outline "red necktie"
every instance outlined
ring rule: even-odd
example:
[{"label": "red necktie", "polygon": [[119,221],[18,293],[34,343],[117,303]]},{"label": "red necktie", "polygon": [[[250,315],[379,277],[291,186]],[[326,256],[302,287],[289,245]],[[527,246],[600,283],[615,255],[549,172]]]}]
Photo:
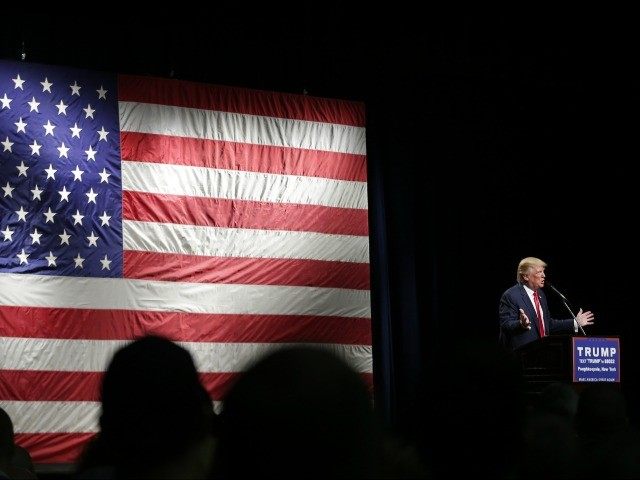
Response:
[{"label": "red necktie", "polygon": [[545,330],[544,323],[542,318],[541,309],[538,292],[534,290],[534,300],[538,322],[538,327],[540,335],[541,338],[545,336]]}]

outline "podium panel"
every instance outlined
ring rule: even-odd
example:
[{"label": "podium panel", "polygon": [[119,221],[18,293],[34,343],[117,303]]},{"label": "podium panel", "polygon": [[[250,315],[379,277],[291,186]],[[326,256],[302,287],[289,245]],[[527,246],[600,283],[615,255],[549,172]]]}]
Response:
[{"label": "podium panel", "polygon": [[619,339],[615,337],[587,337],[568,335],[552,335],[524,346],[516,352],[519,358],[526,393],[528,397],[535,397],[549,384],[557,382],[572,384],[578,392],[586,383],[598,381],[620,382],[620,352]]},{"label": "podium panel", "polygon": [[534,396],[538,394],[548,385],[556,382],[571,383],[573,368],[571,348],[573,335],[552,335],[526,345],[517,351],[520,358],[521,368],[525,386],[525,390],[528,396]]}]

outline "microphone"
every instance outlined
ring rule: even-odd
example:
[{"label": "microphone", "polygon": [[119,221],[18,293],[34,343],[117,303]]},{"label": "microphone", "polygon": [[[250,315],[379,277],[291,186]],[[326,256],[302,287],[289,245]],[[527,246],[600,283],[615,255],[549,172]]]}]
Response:
[{"label": "microphone", "polygon": [[568,302],[567,298],[556,288],[551,284],[552,283],[547,282],[547,286],[548,286],[559,296],[566,302]]},{"label": "microphone", "polygon": [[564,305],[571,315],[571,316],[578,327],[583,336],[587,336],[584,330],[580,324],[578,322],[576,318],[568,304],[569,303],[567,299],[558,289],[554,287],[551,283],[547,282],[546,285],[550,287],[562,300],[563,305]]}]

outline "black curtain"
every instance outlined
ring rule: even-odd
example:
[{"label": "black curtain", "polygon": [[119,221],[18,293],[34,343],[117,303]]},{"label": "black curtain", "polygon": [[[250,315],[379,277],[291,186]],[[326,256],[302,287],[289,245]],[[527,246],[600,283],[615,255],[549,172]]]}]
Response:
[{"label": "black curtain", "polygon": [[[602,12],[570,12],[564,15],[542,13],[525,18],[506,15],[435,16],[388,24],[392,30],[374,29],[368,57],[372,80],[367,91],[368,135],[375,377],[378,406],[399,430],[418,441],[425,441],[430,428],[425,410],[432,396],[441,394],[436,381],[451,360],[447,355],[469,340],[477,345],[496,346],[498,333],[497,307],[501,293],[515,283],[517,261],[526,256],[537,256],[548,262],[547,276],[576,306],[596,312],[596,324],[586,330],[589,335],[621,336],[623,388],[633,421],[637,423],[639,357],[634,346],[640,323],[635,319],[638,181],[633,171],[637,156],[638,106],[636,53],[640,37],[629,20]],[[567,316],[562,305],[549,293],[552,314],[562,319]]]}]

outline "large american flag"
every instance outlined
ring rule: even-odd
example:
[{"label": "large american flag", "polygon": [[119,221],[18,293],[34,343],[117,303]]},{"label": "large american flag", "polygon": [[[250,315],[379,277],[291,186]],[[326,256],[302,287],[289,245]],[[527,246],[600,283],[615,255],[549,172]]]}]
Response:
[{"label": "large american flag", "polygon": [[336,352],[372,382],[365,130],[363,105],[358,103],[154,78],[110,74],[34,64],[0,61],[0,404],[14,420],[18,441],[41,463],[73,462],[98,425],[100,380],[113,352],[131,339],[147,333],[165,335],[191,350],[206,387],[216,402],[222,401],[231,380],[262,354],[279,345],[294,343],[320,344]]}]

